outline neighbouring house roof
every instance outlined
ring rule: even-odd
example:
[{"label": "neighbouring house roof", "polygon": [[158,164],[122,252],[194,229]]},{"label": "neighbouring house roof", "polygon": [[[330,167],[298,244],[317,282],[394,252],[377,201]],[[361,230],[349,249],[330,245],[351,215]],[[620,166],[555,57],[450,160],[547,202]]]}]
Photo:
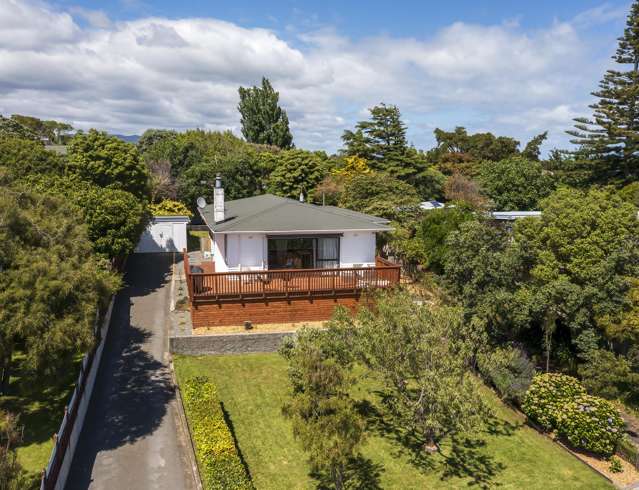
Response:
[{"label": "neighbouring house roof", "polygon": [[[430,200],[432,201],[425,201],[420,203],[420,208],[424,210],[428,210],[442,208],[446,207],[447,206],[443,203],[435,200]],[[450,206],[453,207],[455,206]]]},{"label": "neighbouring house roof", "polygon": [[490,213],[492,218],[498,220],[508,220],[510,221],[522,218],[531,217],[541,217],[542,213],[541,211],[496,211]]},{"label": "neighbouring house roof", "polygon": [[357,231],[390,231],[389,220],[333,206],[322,206],[304,203],[291,199],[267,194],[253,197],[225,202],[225,220],[215,223],[213,204],[209,204],[199,210],[202,217],[211,230],[216,233],[245,233],[250,232],[279,233],[293,233]]}]

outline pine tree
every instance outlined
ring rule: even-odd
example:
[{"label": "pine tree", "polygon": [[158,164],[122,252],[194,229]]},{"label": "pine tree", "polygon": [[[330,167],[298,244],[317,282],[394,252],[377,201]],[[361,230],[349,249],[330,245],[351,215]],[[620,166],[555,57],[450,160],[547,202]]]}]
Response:
[{"label": "pine tree", "polygon": [[636,179],[639,174],[639,1],[635,1],[632,6],[623,36],[619,38],[619,45],[613,60],[626,69],[612,69],[607,71],[599,85],[599,89],[591,94],[600,99],[590,107],[593,111],[593,118],[577,118],[574,130],[567,132],[575,138],[571,141],[581,147],[576,153],[578,159],[585,160],[593,166],[591,179],[594,183],[607,184],[623,184]]},{"label": "pine tree", "polygon": [[391,105],[381,104],[370,109],[371,120],[357,122],[355,132],[349,130],[345,131],[342,138],[346,147],[344,153],[350,156],[359,156],[369,161],[375,170],[386,171],[395,170],[394,174],[401,170],[393,167],[401,167],[409,148],[406,136],[406,127],[402,120],[399,107]]},{"label": "pine tree", "polygon": [[279,93],[275,91],[267,78],[262,78],[262,87],[239,88],[240,101],[238,108],[241,115],[242,133],[246,140],[251,143],[272,145],[285,149],[293,148],[292,142],[293,138],[289,128],[289,121],[286,113],[279,105]]},{"label": "pine tree", "polygon": [[346,130],[342,137],[345,147],[341,153],[347,156],[357,156],[366,160],[369,166],[373,170],[386,173],[412,185],[418,190],[423,199],[440,198],[444,178],[440,173],[430,167],[425,155],[408,144],[406,133],[406,126],[402,121],[399,107],[392,105],[381,104],[370,109],[370,119],[358,122],[354,131]]}]

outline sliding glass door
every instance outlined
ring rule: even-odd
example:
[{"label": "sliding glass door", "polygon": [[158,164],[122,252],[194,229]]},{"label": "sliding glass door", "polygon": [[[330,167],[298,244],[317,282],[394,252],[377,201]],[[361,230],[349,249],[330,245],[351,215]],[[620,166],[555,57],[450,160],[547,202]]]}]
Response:
[{"label": "sliding glass door", "polygon": [[335,268],[339,267],[339,236],[295,237],[268,237],[268,269],[290,269],[329,268]]},{"label": "sliding glass door", "polygon": [[316,252],[316,268],[339,268],[339,237],[319,237],[315,240],[317,241]]}]

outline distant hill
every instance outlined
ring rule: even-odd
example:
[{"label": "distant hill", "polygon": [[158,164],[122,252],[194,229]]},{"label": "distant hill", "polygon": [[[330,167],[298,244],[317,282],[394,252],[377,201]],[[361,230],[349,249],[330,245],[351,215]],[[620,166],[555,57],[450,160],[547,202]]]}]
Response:
[{"label": "distant hill", "polygon": [[124,141],[135,144],[138,142],[141,136],[139,135],[128,135],[115,134],[111,135],[114,136]]}]

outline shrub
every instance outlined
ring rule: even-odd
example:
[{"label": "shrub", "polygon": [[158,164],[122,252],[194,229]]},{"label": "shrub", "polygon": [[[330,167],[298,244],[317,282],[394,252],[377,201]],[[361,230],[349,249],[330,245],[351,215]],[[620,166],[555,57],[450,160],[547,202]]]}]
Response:
[{"label": "shrub", "polygon": [[617,453],[621,458],[630,463],[635,467],[639,468],[639,448],[627,437],[623,437],[619,442],[617,448]]},{"label": "shrub", "polygon": [[522,405],[522,409],[527,416],[541,425],[544,429],[549,430],[557,428],[557,423],[566,404],[574,400],[581,395],[585,395],[585,390],[578,380],[572,377],[556,373],[542,373],[534,376],[532,383],[526,394]]},{"label": "shrub", "polygon": [[196,450],[198,464],[205,489],[218,489],[222,490],[241,489],[253,489],[252,483],[240,458],[231,433],[225,421],[221,406],[214,385],[205,377],[196,377],[185,381],[182,391],[185,408]]},{"label": "shrub", "polygon": [[488,382],[492,384],[501,398],[521,404],[523,398],[532,381],[535,371],[534,366],[523,351],[515,347],[506,347],[493,350],[479,359],[479,369],[482,375]]},{"label": "shrub", "polygon": [[183,203],[176,201],[167,199],[160,202],[156,204],[151,204],[149,207],[150,211],[153,216],[186,216],[191,217],[192,213]]},{"label": "shrub", "polygon": [[567,438],[570,443],[574,446],[604,455],[612,455],[624,434],[624,423],[615,407],[608,400],[588,395],[581,395],[564,406],[558,421],[558,429],[561,435]]},{"label": "shrub", "polygon": [[609,470],[613,473],[619,473],[623,472],[623,467],[620,459],[613,455],[610,459],[610,463]]}]

